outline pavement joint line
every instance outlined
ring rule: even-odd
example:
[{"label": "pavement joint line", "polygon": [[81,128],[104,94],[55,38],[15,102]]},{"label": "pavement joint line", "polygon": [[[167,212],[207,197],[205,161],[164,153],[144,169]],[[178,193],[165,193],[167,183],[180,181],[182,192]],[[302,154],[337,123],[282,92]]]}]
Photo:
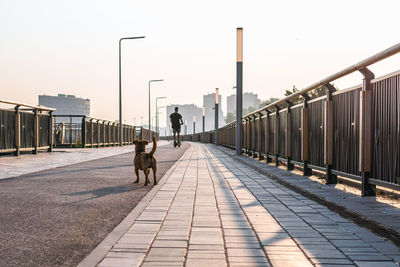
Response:
[{"label": "pavement joint line", "polygon": [[219,150],[234,160],[241,163],[266,176],[285,187],[294,191],[311,200],[312,200],[345,218],[350,220],[352,222],[361,227],[366,228],[372,232],[393,242],[395,245],[400,246],[400,232],[393,229],[363,215],[345,207],[315,194],[301,187],[281,179],[277,176],[254,165],[261,162],[243,155],[237,156],[227,152],[227,148],[219,147],[215,148]]},{"label": "pavement joint line", "polygon": [[224,228],[222,224],[221,213],[218,203],[218,200],[216,196],[215,189],[215,184],[210,171],[209,164],[207,163],[207,159],[205,155],[204,147],[203,145],[203,149],[201,151],[204,158],[205,164],[206,162],[208,172],[210,176],[211,181],[213,185],[214,195],[215,200],[217,209],[218,211],[218,215],[221,229],[223,242],[224,242],[224,253],[225,259],[227,266],[230,266],[230,263],[228,258],[228,254],[225,236]]},{"label": "pavement joint line", "polygon": [[[296,244],[299,249],[308,260],[312,263],[312,259],[310,258],[296,239],[289,231],[287,231],[286,227],[282,225],[273,214],[269,212],[271,216],[275,219],[276,223],[281,227]],[[350,261],[354,264],[354,261],[349,258],[341,249],[333,244],[329,239],[324,237],[335,249],[341,252],[346,259]],[[271,196],[278,201],[287,208],[297,215],[297,213],[291,208],[287,206],[287,205],[274,195]],[[255,195],[252,192],[244,182],[244,185],[254,196],[259,202],[262,207],[262,205],[260,199]],[[300,219],[309,226],[313,229],[319,232],[318,230],[306,221],[301,217],[299,216]],[[210,151],[210,153],[212,153],[218,158],[214,151]],[[256,183],[261,186],[259,183],[248,176],[251,179]],[[265,209],[268,211],[266,208]]]},{"label": "pavement joint line", "polygon": [[170,209],[181,186],[184,180],[184,177],[185,175],[191,160],[193,156],[193,151],[191,151],[192,147],[192,144],[185,153],[184,156],[185,154],[190,152],[190,158],[187,162],[185,170],[182,174],[181,182],[180,182],[179,186],[176,190],[169,206],[166,212],[165,216],[160,225],[154,237],[149,246],[149,249],[147,250],[145,255],[142,260],[139,264],[139,266],[142,266],[143,265],[153,244],[155,239],[159,233],[164,223]]},{"label": "pavement joint line", "polygon": [[99,245],[76,266],[78,267],[91,267],[95,266],[102,261],[102,260],[112,248],[130,228],[134,224],[136,220],[145,209],[150,202],[165,183],[176,168],[182,162],[186,155],[190,150],[190,146],[185,152],[163,176],[159,181],[157,185],[152,188],[146,195],[121,222],[119,225],[114,228],[112,232],[108,234],[104,240],[98,244]]}]

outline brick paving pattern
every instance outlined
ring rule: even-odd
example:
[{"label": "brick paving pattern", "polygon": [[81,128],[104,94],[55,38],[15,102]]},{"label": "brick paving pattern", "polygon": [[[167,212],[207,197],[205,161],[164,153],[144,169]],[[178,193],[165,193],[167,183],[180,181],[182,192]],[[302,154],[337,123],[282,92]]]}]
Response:
[{"label": "brick paving pattern", "polygon": [[397,266],[400,259],[400,251],[398,247],[345,219],[323,206],[300,195],[284,187],[265,176],[234,160],[226,154],[212,146],[192,143],[191,147],[179,162],[164,184],[123,237],[119,240],[101,261],[98,266],[251,266]]}]

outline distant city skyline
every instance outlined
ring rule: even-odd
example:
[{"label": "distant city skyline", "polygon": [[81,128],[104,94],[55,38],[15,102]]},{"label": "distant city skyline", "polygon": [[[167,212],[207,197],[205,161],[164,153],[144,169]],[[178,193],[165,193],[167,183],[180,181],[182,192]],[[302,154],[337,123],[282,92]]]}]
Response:
[{"label": "distant city skyline", "polygon": [[[122,78],[123,120],[127,123],[139,122],[141,117],[148,118],[147,85],[150,79],[164,79],[164,82],[152,84],[151,114],[155,114],[155,97],[168,96],[162,105],[169,105],[174,103],[202,105],[202,96],[213,92],[217,86],[223,98],[236,92],[233,88],[236,82],[235,69],[236,27],[243,27],[244,32],[243,85],[244,92],[254,92],[262,100],[272,97],[282,97],[286,89],[291,89],[293,85],[300,89],[393,45],[399,42],[398,34],[400,0],[387,0],[383,2],[354,0],[320,1],[315,0],[297,1],[265,1],[257,0],[247,3],[227,0],[194,2],[173,0],[169,1],[58,1],[44,0],[36,1],[0,1],[0,24],[2,35],[0,46],[0,98],[33,104],[37,103],[37,94],[55,95],[60,92],[67,94],[91,98],[91,115],[110,120],[118,120],[118,40],[122,37],[146,35],[146,39],[134,40],[122,44]],[[400,65],[400,55],[396,55],[370,67],[377,77],[398,70]],[[333,83],[341,89],[361,83],[362,76],[356,73]],[[336,19],[327,18],[327,14],[331,14]],[[224,104],[221,108],[226,115],[226,109]],[[160,126],[165,126],[162,119]]]}]

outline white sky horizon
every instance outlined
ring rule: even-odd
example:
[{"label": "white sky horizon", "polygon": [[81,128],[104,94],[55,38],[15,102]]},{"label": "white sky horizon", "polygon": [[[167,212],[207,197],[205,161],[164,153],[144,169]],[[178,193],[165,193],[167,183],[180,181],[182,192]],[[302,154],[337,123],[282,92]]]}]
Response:
[{"label": "white sky horizon", "polygon": [[[282,97],[285,91],[294,85],[300,89],[400,42],[398,36],[400,0],[367,1],[319,1],[315,0],[295,1],[185,1],[58,1],[50,0],[28,1],[12,1],[0,0],[0,31],[2,35],[0,43],[0,99],[37,104],[39,95],[70,94],[91,100],[91,116],[112,120],[118,120],[118,41],[121,37],[146,35],[145,39],[124,41],[122,47],[122,71],[123,118],[128,123],[139,122],[141,117],[148,118],[148,81],[152,79],[162,79],[166,81],[152,84],[152,114],[155,115],[155,96],[168,96],[158,104],[191,104],[202,105],[202,96],[220,87],[224,112],[226,116],[226,97],[235,92],[232,88],[236,82],[236,27],[244,27],[244,91],[257,93],[262,100],[271,97]],[[400,58],[399,54],[369,67],[377,77],[399,70]],[[360,84],[362,76],[357,73],[333,82],[341,89]]]}]

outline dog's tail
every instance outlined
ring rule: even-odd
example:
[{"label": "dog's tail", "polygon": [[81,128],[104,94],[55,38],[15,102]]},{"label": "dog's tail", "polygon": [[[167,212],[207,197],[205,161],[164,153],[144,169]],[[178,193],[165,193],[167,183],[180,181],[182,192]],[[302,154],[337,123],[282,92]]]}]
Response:
[{"label": "dog's tail", "polygon": [[151,158],[155,152],[157,147],[157,144],[155,136],[153,134],[153,145],[152,149],[149,154],[150,159]]}]

